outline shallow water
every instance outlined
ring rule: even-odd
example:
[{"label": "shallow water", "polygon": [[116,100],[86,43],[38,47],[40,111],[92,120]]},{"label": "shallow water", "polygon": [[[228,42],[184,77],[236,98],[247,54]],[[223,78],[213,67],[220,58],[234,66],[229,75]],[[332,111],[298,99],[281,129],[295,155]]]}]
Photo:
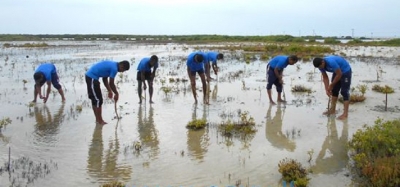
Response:
[{"label": "shallow water", "polygon": [[[300,63],[285,69],[285,94],[288,104],[271,106],[267,99],[265,87],[265,70],[266,62],[254,61],[248,64],[236,59],[236,54],[226,54],[226,59],[219,63],[221,72],[210,85],[211,105],[202,105],[201,81],[197,80],[199,104],[195,104],[188,82],[170,83],[169,78],[187,78],[184,58],[194,47],[174,44],[163,45],[102,42],[61,42],[57,48],[43,49],[3,48],[1,52],[0,97],[0,117],[8,117],[13,121],[0,132],[0,168],[8,161],[8,150],[11,146],[11,160],[26,157],[36,164],[48,163],[49,171],[34,180],[27,186],[98,186],[103,183],[118,180],[130,186],[212,186],[236,185],[279,186],[281,176],[278,170],[278,162],[286,157],[296,159],[312,170],[310,186],[352,186],[347,167],[349,161],[346,146],[352,135],[365,124],[371,125],[379,117],[386,119],[398,118],[400,103],[398,65],[381,61],[367,62],[357,56],[349,58],[353,71],[352,86],[367,84],[369,88],[366,94],[367,100],[363,103],[350,105],[349,120],[343,121],[321,115],[328,103],[319,74],[310,63]],[[115,120],[114,103],[108,99],[103,106],[103,118],[109,123],[104,126],[96,126],[83,78],[86,68],[97,61],[105,58],[116,60],[132,60],[131,69],[116,79],[119,83],[120,99],[117,104],[118,112],[123,119]],[[65,89],[67,101],[63,105],[57,92],[53,93],[46,104],[39,102],[33,106],[28,106],[33,96],[33,85],[32,74],[37,65],[45,61],[55,62],[61,82]],[[155,85],[154,104],[144,103],[139,106],[136,88],[136,67],[141,58],[157,53],[161,60]],[[224,137],[215,125],[227,119],[238,120],[238,113],[246,111],[255,119],[257,131],[253,136],[242,136]],[[0,184],[7,187],[12,183],[24,185],[29,182],[22,169],[15,169],[11,176],[7,172],[0,173]],[[384,95],[370,90],[373,84],[391,85],[396,91],[388,96],[390,112],[382,111]],[[210,124],[206,129],[197,131],[184,128],[191,119],[205,118]],[[293,94],[289,89],[295,85],[305,85],[315,91],[309,94]],[[165,93],[160,89],[163,84],[174,88],[172,93]],[[384,70],[377,83],[377,69],[379,65]],[[142,148],[135,150],[135,142],[140,142]],[[310,163],[307,151],[314,152]],[[76,110],[77,104],[83,107],[81,112]],[[399,48],[390,48],[385,51],[395,50],[398,54]],[[339,102],[338,109],[342,113],[342,106]],[[28,81],[24,87],[23,79]],[[3,60],[7,54],[8,61]],[[277,93],[273,90],[275,100]]]}]

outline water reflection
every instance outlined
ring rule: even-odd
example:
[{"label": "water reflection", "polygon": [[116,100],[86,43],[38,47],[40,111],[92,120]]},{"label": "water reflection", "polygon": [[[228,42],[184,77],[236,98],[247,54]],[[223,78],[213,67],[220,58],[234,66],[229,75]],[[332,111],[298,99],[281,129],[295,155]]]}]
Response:
[{"label": "water reflection", "polygon": [[40,107],[35,105],[34,110],[34,114],[36,122],[35,126],[35,130],[34,133],[38,136],[36,136],[40,141],[47,142],[51,142],[55,141],[55,137],[59,132],[60,125],[61,125],[65,118],[64,110],[65,108],[65,104],[63,103],[53,116],[50,111],[50,110],[47,105],[44,105]]},{"label": "water reflection", "polygon": [[322,148],[315,161],[315,165],[311,167],[312,171],[315,173],[322,173],[331,174],[342,170],[347,164],[349,159],[347,154],[348,150],[347,151],[348,133],[348,124],[347,120],[342,121],[343,125],[342,132],[340,138],[337,130],[336,121],[335,117],[329,117],[327,126],[328,134],[325,140],[322,145]]},{"label": "water reflection", "polygon": [[145,106],[140,105],[139,107],[138,114],[138,130],[140,142],[142,143],[142,147],[143,151],[149,150],[149,157],[152,158],[157,158],[160,152],[159,147],[159,143],[158,132],[156,128],[155,129],[154,118],[154,109],[152,105],[150,105],[150,107],[148,115],[147,114],[146,106],[144,105]]},{"label": "water reflection", "polygon": [[212,98],[211,96],[212,100],[212,101],[216,102],[217,98],[218,90],[218,86],[217,82],[214,86],[214,88],[212,92]]},{"label": "water reflection", "polygon": [[267,112],[266,129],[266,137],[269,142],[275,147],[281,149],[285,149],[292,152],[295,150],[296,146],[295,142],[289,139],[282,131],[282,127],[284,115],[284,111],[282,111],[282,107],[280,105],[276,105],[277,108],[274,116],[273,119],[271,115],[272,107],[274,105],[270,105]]},{"label": "water reflection", "polygon": [[115,127],[115,136],[114,140],[111,139],[108,143],[108,148],[104,151],[104,144],[103,140],[102,131],[103,125],[96,125],[94,131],[91,143],[89,149],[87,164],[87,171],[89,175],[95,179],[95,181],[105,181],[113,179],[119,179],[125,181],[129,181],[132,172],[131,167],[126,165],[122,166],[117,164],[117,160],[120,149],[120,146],[117,134],[117,130]]},{"label": "water reflection", "polygon": [[[187,143],[188,147],[189,155],[198,160],[201,162],[203,161],[205,153],[207,152],[207,148],[209,144],[208,128],[204,128],[199,130],[194,130],[188,129],[187,134]],[[192,120],[198,119],[197,116],[197,111],[198,107],[197,104],[194,104],[193,107]],[[203,104],[203,112],[202,119],[207,120],[207,106]]]}]

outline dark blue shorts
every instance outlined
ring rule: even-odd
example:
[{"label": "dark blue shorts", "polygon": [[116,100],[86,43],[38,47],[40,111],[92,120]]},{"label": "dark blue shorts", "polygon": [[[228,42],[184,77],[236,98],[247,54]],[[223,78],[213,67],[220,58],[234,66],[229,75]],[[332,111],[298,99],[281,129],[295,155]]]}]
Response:
[{"label": "dark blue shorts", "polygon": [[[332,91],[332,96],[337,97],[339,96],[339,90],[342,96],[343,96],[343,100],[346,101],[350,99],[350,90],[352,74],[352,72],[351,70],[347,72],[342,74],[342,76],[338,83],[335,85]],[[331,81],[333,81],[336,75],[337,74],[333,73]]]},{"label": "dark blue shorts", "polygon": [[61,88],[61,86],[59,82],[59,78],[57,74],[58,73],[52,73],[51,75],[52,79],[51,77],[52,80],[51,80],[53,87],[57,89],[57,90]]},{"label": "dark blue shorts", "polygon": [[268,90],[272,89],[272,85],[275,85],[277,92],[282,92],[283,86],[282,88],[282,84],[280,84],[278,77],[276,77],[274,70],[271,68],[270,67],[267,71],[267,84],[266,89]]},{"label": "dark blue shorts", "polygon": [[[151,80],[151,72],[146,71],[145,73],[144,71],[145,79],[146,80]],[[141,73],[139,70],[137,73],[137,80],[140,81],[141,81]]]},{"label": "dark blue shorts", "polygon": [[190,70],[190,74],[191,76],[195,76],[197,74],[195,73],[202,74],[205,72],[204,69],[199,69],[201,70],[193,71]]}]

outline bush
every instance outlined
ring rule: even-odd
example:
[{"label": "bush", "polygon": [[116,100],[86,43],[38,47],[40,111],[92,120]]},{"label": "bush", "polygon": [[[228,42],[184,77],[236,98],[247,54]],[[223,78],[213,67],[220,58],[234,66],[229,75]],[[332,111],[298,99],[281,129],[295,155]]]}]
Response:
[{"label": "bush", "polygon": [[116,181],[113,181],[102,185],[101,187],[125,187],[126,185],[124,183]]},{"label": "bush", "polygon": [[296,85],[292,87],[291,90],[293,92],[305,92],[309,93],[311,92],[311,88],[308,88],[302,85]]},{"label": "bush", "polygon": [[207,123],[205,119],[195,119],[191,121],[186,125],[187,128],[196,130],[206,128],[204,127],[208,124]]},{"label": "bush", "polygon": [[282,175],[283,180],[288,181],[295,181],[296,186],[299,187],[304,187],[308,185],[309,180],[307,177],[308,173],[306,169],[297,161],[293,159],[290,159],[286,158],[282,160],[278,163],[279,171]]},{"label": "bush", "polygon": [[370,127],[364,126],[363,130],[358,130],[353,136],[352,140],[348,143],[352,153],[351,157],[354,161],[353,169],[360,177],[360,184],[367,186],[399,186],[400,184],[400,120],[384,121],[381,119],[377,119],[374,126]]},{"label": "bush", "polygon": [[376,91],[382,93],[394,93],[394,89],[391,87],[387,85],[383,86],[377,85],[377,84],[373,86],[372,89],[374,91]]}]

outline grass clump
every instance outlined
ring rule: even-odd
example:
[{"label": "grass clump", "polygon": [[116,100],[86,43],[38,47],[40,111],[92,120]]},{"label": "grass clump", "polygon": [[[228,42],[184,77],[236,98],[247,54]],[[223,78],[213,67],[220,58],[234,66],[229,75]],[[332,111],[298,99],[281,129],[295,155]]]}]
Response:
[{"label": "grass clump", "polygon": [[197,130],[205,128],[206,124],[207,126],[207,121],[204,119],[195,119],[191,121],[185,126],[190,129]]},{"label": "grass clump", "polygon": [[[365,94],[368,88],[367,85],[363,84],[365,85],[358,85],[356,88],[352,87],[351,90],[352,93],[350,95],[350,103],[352,104],[365,101],[366,99]],[[341,102],[343,102],[343,97],[340,97],[339,100]]]},{"label": "grass clump", "polygon": [[377,119],[374,126],[365,126],[354,134],[352,139],[349,143],[349,146],[352,153],[351,157],[354,162],[352,167],[361,186],[399,186],[400,184],[400,120],[385,121],[382,119]]},{"label": "grass clump", "polygon": [[308,173],[306,169],[302,166],[302,164],[297,161],[293,159],[290,159],[286,158],[282,160],[278,163],[279,171],[282,175],[282,179],[286,181],[295,181],[295,183],[296,187],[306,187],[308,184],[310,179],[308,178],[307,177]]},{"label": "grass clump", "polygon": [[2,118],[4,119],[0,120],[0,133],[2,129],[2,128],[8,125],[9,123],[10,125],[12,121],[9,117],[5,117],[7,118]]},{"label": "grass clump", "polygon": [[125,187],[126,185],[124,183],[116,181],[114,181],[101,185],[101,187]]},{"label": "grass clump", "polygon": [[306,87],[302,85],[296,85],[292,87],[291,90],[293,92],[305,92],[310,93],[312,92],[311,88]]},{"label": "grass clump", "polygon": [[394,93],[394,89],[391,87],[387,85],[383,86],[382,86],[375,84],[372,88],[372,90],[377,92],[384,93]]},{"label": "grass clump", "polygon": [[232,135],[236,133],[239,134],[244,134],[244,135],[248,134],[252,134],[256,132],[258,130],[256,130],[254,118],[250,116],[248,111],[244,111],[246,112],[240,112],[239,117],[240,115],[240,120],[236,121],[229,119],[225,121],[220,124],[219,128],[223,133],[225,135]]}]

